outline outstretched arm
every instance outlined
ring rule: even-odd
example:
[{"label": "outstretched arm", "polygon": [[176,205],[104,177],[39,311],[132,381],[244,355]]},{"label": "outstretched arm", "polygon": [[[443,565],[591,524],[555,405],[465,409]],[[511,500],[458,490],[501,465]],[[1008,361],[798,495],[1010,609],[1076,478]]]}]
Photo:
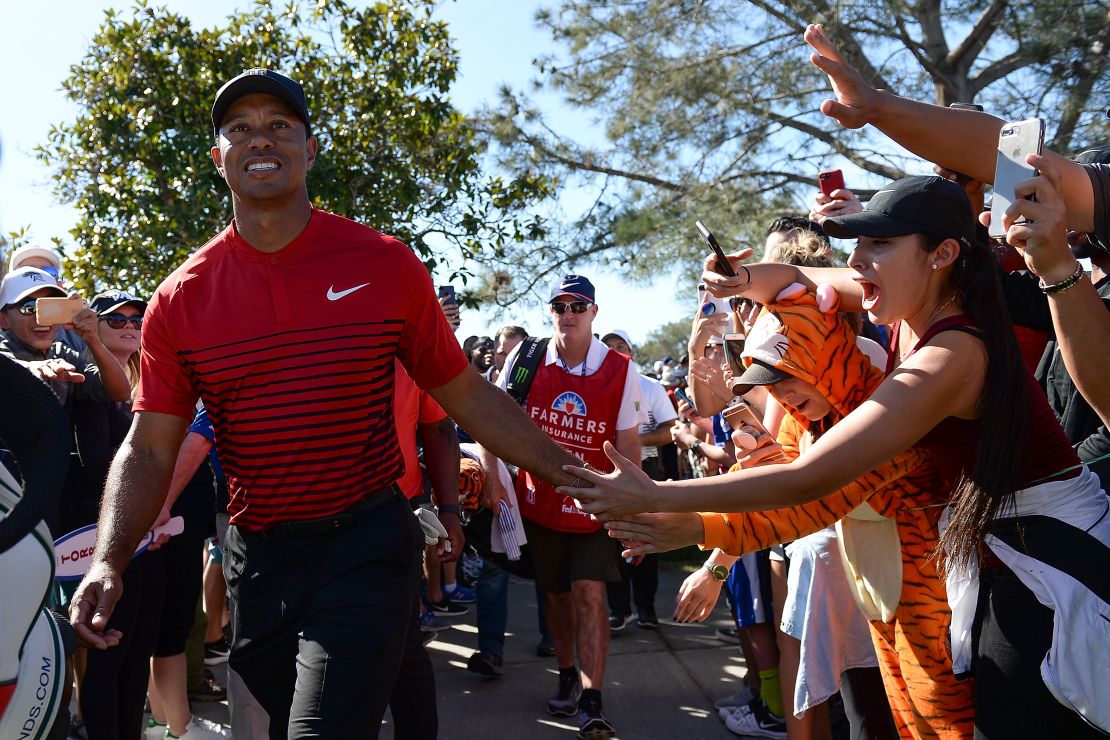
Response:
[{"label": "outstretched arm", "polygon": [[[889,92],[874,89],[843,58],[821,25],[809,25],[803,38],[813,48],[812,63],[828,75],[835,97],[822,103],[821,111],[851,129],[870,124],[911,152],[942,167],[963,173],[983,182],[993,183],[999,133],[1004,121],[984,113],[931,105],[899,97]],[[1069,227],[1077,231],[1088,232],[1093,230],[1093,190],[1089,179],[1082,167],[1051,152],[1045,153],[1061,167],[1061,191],[1067,204]]]},{"label": "outstretched arm", "polygon": [[564,465],[580,463],[580,460],[561,448],[533,423],[510,396],[482,378],[468,367],[446,384],[428,391],[444,410],[493,455],[517,465],[556,485],[571,483],[576,477],[562,469]]},{"label": "outstretched arm", "polygon": [[986,366],[986,351],[979,340],[959,332],[944,332],[910,358],[882,383],[874,395],[819,439],[803,457],[787,465],[760,467],[705,479],[655,484],[622,462],[613,474],[601,475],[575,466],[568,470],[595,487],[560,487],[560,491],[581,500],[583,509],[605,520],[642,512],[755,511],[793,506],[829,495],[913,446],[946,416],[974,419]]}]

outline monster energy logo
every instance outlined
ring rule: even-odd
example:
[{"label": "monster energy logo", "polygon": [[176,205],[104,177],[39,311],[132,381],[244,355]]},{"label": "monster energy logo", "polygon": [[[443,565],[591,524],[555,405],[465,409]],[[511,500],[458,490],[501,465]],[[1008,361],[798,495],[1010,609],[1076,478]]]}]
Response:
[{"label": "monster energy logo", "polygon": [[519,384],[524,382],[529,376],[530,372],[527,368],[523,367],[516,367],[514,370],[514,374],[513,378],[514,382]]}]

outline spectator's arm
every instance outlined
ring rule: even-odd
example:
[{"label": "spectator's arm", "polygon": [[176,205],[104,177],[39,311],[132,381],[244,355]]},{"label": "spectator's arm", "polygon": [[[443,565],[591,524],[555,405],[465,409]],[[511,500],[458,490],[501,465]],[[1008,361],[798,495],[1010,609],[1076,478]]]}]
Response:
[{"label": "spectator's arm", "polygon": [[670,432],[671,422],[667,421],[656,427],[656,429],[650,432],[640,434],[640,443],[642,447],[656,447],[668,444],[672,441]]},{"label": "spectator's arm", "polygon": [[100,338],[97,326],[98,322],[98,314],[86,307],[73,320],[74,329],[85,341],[99,375],[100,381],[108,398],[115,401],[127,401],[131,399],[132,389],[125,370],[116,358],[105,346]]},{"label": "spectator's arm", "polygon": [[[836,99],[823,101],[821,111],[851,129],[870,124],[911,152],[946,169],[957,171],[983,182],[993,183],[999,133],[1004,121],[984,113],[947,108],[913,101],[871,87],[854,68],[847,64],[821,26],[811,24],[803,37],[816,53],[810,60],[829,76]],[[1072,230],[1091,233],[1094,227],[1094,196],[1090,180],[1082,167],[1051,152],[1045,152],[1047,157],[1057,163],[1061,171],[1061,193],[1067,206],[1067,223]]]}]

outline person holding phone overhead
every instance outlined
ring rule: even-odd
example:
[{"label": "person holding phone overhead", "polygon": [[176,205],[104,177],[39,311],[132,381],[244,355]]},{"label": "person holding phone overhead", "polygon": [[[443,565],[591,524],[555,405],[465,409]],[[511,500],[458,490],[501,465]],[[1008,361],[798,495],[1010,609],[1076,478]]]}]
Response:
[{"label": "person holding phone overhead", "polygon": [[807,455],[789,465],[753,469],[706,480],[654,484],[609,449],[618,471],[608,476],[575,467],[567,470],[597,488],[562,487],[588,511],[603,518],[648,511],[753,511],[805,503],[835,491],[916,445],[927,451],[952,494],[941,543],[953,611],[953,662],[957,672],[976,671],[975,721],[977,735],[988,738],[1099,736],[1088,721],[1110,730],[1110,686],[1094,676],[1110,642],[1110,625],[1096,614],[1099,594],[1110,591],[1110,516],[1096,477],[1083,467],[1024,364],[1009,325],[992,252],[977,241],[969,201],[959,186],[937,177],[909,177],[883,186],[862,213],[825,220],[824,229],[833,236],[858,238],[847,269],[815,269],[765,263],[745,266],[735,279],[707,269],[702,278],[719,295],[745,295],[766,303],[795,281],[814,289],[819,282],[834,285],[847,310],[866,309],[874,322],[895,326],[887,379],[865,401],[812,445]]},{"label": "person holding phone overhead", "polygon": [[36,315],[37,298],[67,298],[66,293],[51,274],[38,268],[21,267],[4,276],[0,291],[0,352],[22,364],[49,385],[65,407],[72,393],[84,398],[102,400],[125,401],[131,398],[131,387],[124,369],[104,345],[97,332],[98,322],[96,312],[86,307],[73,316],[73,328],[87,343],[87,353],[80,353],[57,340],[61,324],[39,325]]}]

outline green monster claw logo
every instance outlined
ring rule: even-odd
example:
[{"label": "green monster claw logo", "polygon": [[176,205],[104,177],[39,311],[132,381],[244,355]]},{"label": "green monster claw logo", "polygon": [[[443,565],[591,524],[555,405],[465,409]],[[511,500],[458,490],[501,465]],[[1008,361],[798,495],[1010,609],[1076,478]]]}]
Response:
[{"label": "green monster claw logo", "polygon": [[529,369],[522,367],[516,367],[514,371],[514,382],[518,383],[522,383],[526,380],[529,375]]}]

